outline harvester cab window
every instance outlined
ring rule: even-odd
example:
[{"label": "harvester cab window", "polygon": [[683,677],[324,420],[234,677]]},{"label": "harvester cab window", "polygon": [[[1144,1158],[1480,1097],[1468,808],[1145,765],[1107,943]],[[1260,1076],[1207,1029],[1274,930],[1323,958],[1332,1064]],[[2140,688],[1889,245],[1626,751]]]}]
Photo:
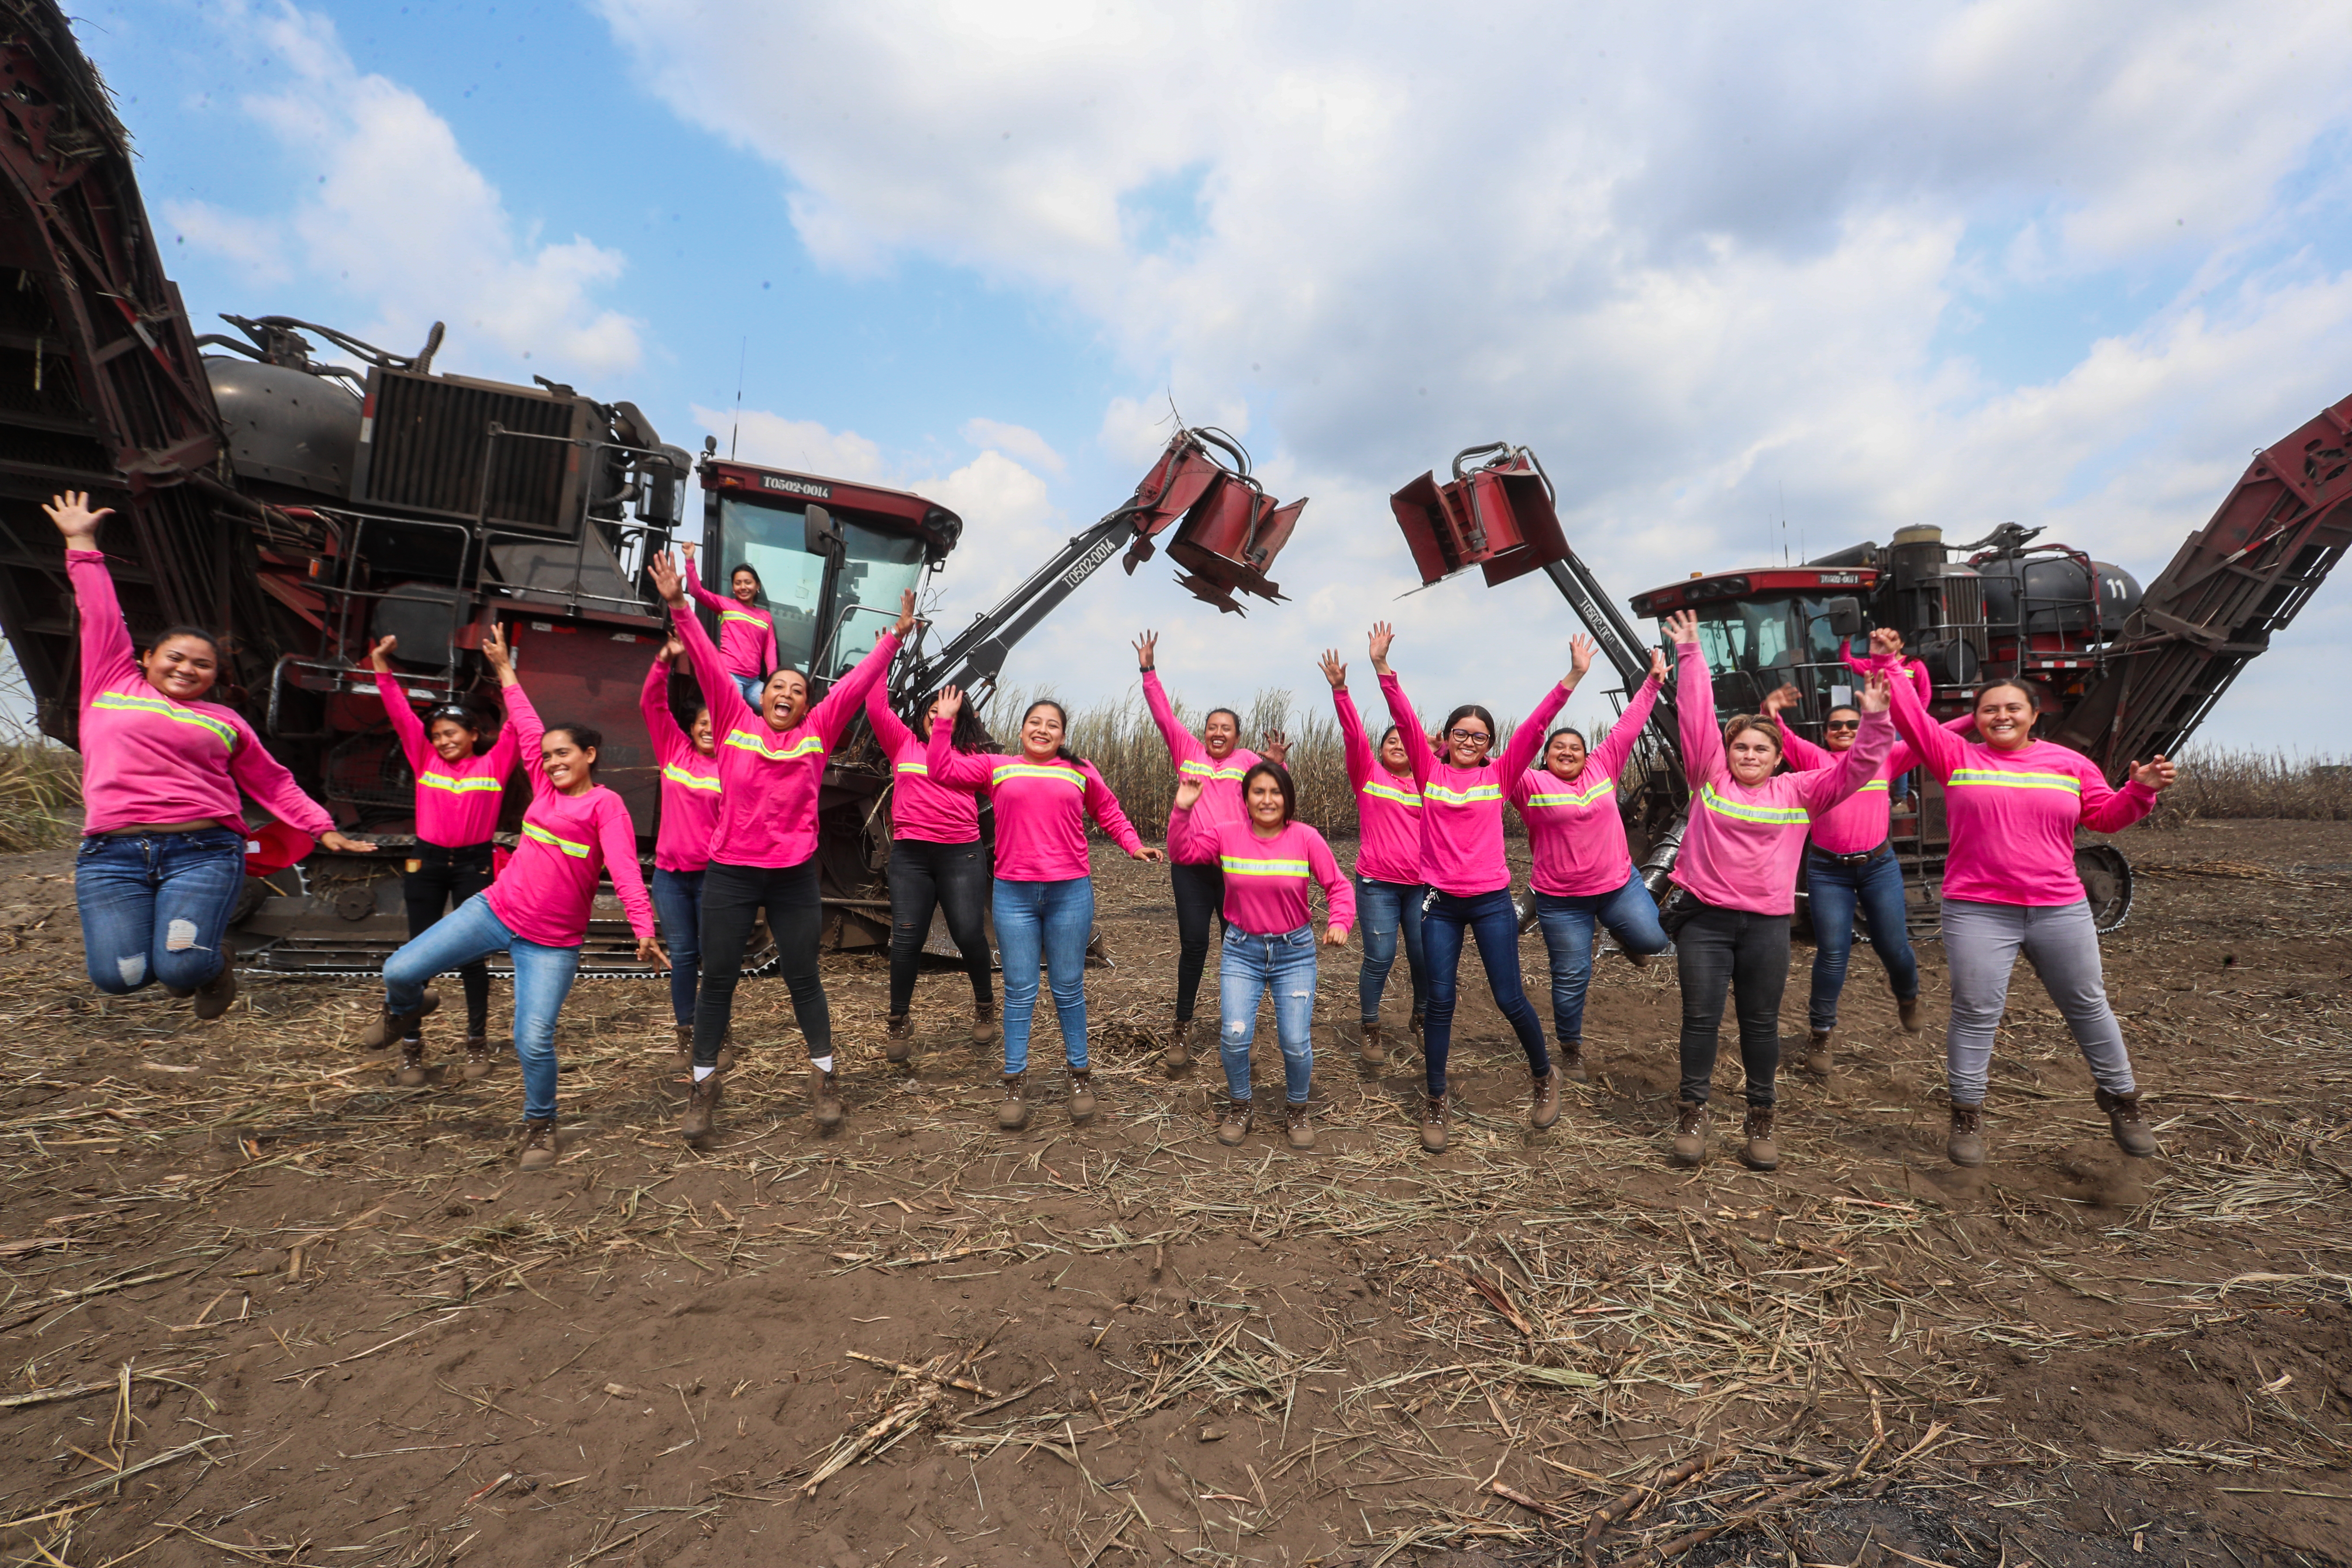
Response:
[{"label": "harvester cab window", "polygon": [[748,563],[757,572],[762,584],[764,606],[772,612],[779,657],[783,666],[806,669],[815,647],[819,615],[827,561],[807,549],[805,512],[794,508],[749,503],[723,497],[719,506],[720,537],[713,547],[717,592],[730,596],[729,578],[735,565]]},{"label": "harvester cab window", "polygon": [[1796,640],[1790,605],[1781,601],[1731,603],[1697,610],[1700,650],[1709,668],[1718,710],[1727,712],[1754,712],[1759,706],[1764,694],[1795,679],[1797,668],[1808,656]]},{"label": "harvester cab window", "polygon": [[896,622],[903,593],[917,586],[927,560],[922,542],[917,538],[890,535],[842,518],[836,521],[844,542],[844,565],[835,609],[835,628],[826,647],[821,674],[830,679],[856,663],[870,648],[874,633]]}]

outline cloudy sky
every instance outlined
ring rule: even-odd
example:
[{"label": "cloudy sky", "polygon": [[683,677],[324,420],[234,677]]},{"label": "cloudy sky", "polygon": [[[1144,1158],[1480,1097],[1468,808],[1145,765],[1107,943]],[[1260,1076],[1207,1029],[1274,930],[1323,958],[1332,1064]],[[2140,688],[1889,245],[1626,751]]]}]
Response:
[{"label": "cloudy sky", "polygon": [[[297,314],[404,350],[446,318],[444,368],[520,380],[537,371],[639,405],[680,446],[712,431],[752,458],[919,489],[968,519],[936,613],[958,626],[1133,488],[1176,412],[1241,436],[1276,494],[1314,498],[1276,573],[1293,602],[1223,620],[1173,586],[1165,563],[1097,576],[1018,655],[1007,676],[1087,700],[1129,688],[1131,630],[1156,626],[1173,686],[1204,703],[1284,685],[1314,695],[1316,648],[1360,649],[1374,616],[1399,623],[1395,660],[1425,708],[1474,699],[1516,712],[1564,666],[1571,617],[1541,578],[1489,591],[1469,577],[1420,594],[1385,494],[1466,446],[1499,438],[1532,445],[1558,483],[1570,537],[1621,598],[1679,576],[1823,551],[1924,521],[1967,540],[2013,518],[2152,577],[2262,447],[2352,390],[2352,11],[2339,4],[1699,5],[1114,5],[1076,0],[584,0],[578,4],[83,0],[81,30],[139,142],[144,194],[193,313]],[[2338,581],[2224,701],[2207,740],[2339,751],[2352,721],[2352,581]]]}]

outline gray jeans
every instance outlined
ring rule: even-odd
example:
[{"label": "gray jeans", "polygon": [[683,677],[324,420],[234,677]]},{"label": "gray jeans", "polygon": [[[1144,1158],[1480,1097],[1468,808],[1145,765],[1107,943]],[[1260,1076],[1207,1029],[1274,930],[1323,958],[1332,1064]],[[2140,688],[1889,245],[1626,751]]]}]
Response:
[{"label": "gray jeans", "polygon": [[1952,1003],[1948,1038],[1948,1084],[1952,1102],[1976,1106],[1985,1100],[1989,1067],[2016,958],[2021,950],[2067,1023],[2098,1085],[2113,1093],[2132,1093],[2136,1087],[2125,1043],[2104,986],[2098,942],[2087,900],[2062,906],[2027,906],[1948,900],[1942,905],[1943,936],[1950,974]]}]

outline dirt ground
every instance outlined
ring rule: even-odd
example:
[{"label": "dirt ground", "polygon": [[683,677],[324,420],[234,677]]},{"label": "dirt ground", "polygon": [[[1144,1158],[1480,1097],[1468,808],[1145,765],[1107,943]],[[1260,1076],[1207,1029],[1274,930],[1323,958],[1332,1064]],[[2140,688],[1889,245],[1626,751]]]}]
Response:
[{"label": "dirt ground", "polygon": [[[781,984],[750,983],[719,1142],[701,1155],[679,1145],[665,994],[644,983],[583,983],[564,1016],[562,1163],[526,1180],[510,1164],[520,1086],[509,1062],[484,1083],[400,1090],[350,1044],[374,1003],[358,985],[257,982],[216,1026],[157,993],[106,1002],[82,980],[66,859],[23,858],[0,889],[0,1041],[12,1068],[0,1129],[0,1550],[28,1564],[903,1564],[1757,1563],[1863,1565],[2352,1562],[2352,825],[2229,823],[2125,836],[2142,879],[2134,920],[2107,942],[2108,977],[2158,1120],[2165,1157],[2135,1166],[2114,1151],[2057,1015],[2022,972],[1994,1068],[1990,1169],[1968,1175],[1943,1162],[1940,1033],[1901,1035],[1874,958],[1857,956],[1835,1078],[1783,1080],[1780,1172],[1753,1175],[1729,1159],[1730,1117],[1703,1173],[1664,1167],[1675,1074],[1673,967],[1601,960],[1588,1036],[1602,1072],[1549,1134],[1527,1130],[1525,1066],[1482,994],[1457,1036],[1455,1147],[1424,1157],[1412,1131],[1417,1057],[1367,1078],[1336,1031],[1318,1051],[1321,1144],[1298,1155],[1271,1129],[1229,1152],[1209,1136],[1209,1078],[1167,1079],[1155,1057],[1173,977],[1166,873],[1097,855],[1110,967],[1089,974],[1103,1115],[1074,1131],[1055,1072],[1026,1135],[993,1132],[994,1067],[968,1043],[962,978],[926,976],[911,1071],[882,1060],[882,961],[828,959],[850,1121],[829,1141],[812,1131]],[[1324,961],[1324,1020],[1353,1017],[1355,950]],[[1258,1070],[1262,1103],[1281,1098],[1269,1025]],[[1783,1016],[1802,1035],[1803,949]],[[1941,1010],[1941,952],[1927,946],[1928,995]]]}]

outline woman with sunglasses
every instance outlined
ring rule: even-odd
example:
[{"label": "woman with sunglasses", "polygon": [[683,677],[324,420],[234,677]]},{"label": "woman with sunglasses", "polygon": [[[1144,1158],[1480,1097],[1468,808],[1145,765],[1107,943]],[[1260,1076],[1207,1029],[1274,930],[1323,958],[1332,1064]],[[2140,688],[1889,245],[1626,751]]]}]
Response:
[{"label": "woman with sunglasses", "polygon": [[514,741],[533,788],[517,851],[494,883],[394,952],[384,965],[384,1012],[362,1038],[372,1047],[411,1036],[425,1006],[425,982],[434,975],[505,950],[514,968],[514,1044],[524,1082],[524,1137],[519,1163],[525,1172],[544,1170],[557,1160],[556,1117],[559,1068],[553,1045],[556,1019],[573,983],[600,875],[608,875],[635,933],[639,963],[666,963],[639,868],[635,827],[621,796],[593,781],[601,732],[578,723],[545,727],[521,687],[500,628],[486,629],[479,647],[499,680]]},{"label": "woman with sunglasses", "polygon": [[[2143,818],[2177,774],[2166,756],[2130,764],[2123,789],[2113,789],[2091,760],[2063,745],[2032,738],[2040,703],[2032,689],[2013,680],[1995,680],[1979,689],[1969,717],[1979,740],[1969,742],[1934,722],[1913,691],[1897,683],[1894,721],[1943,788],[1949,847],[1941,893],[1942,931],[1953,994],[1948,1037],[1948,1159],[1965,1168],[1986,1163],[1982,1116],[1992,1050],[2016,960],[2022,952],[2068,1026],[2094,1077],[2095,1106],[2108,1116],[2112,1139],[2127,1156],[2147,1159],[2158,1152],[2119,1026],[2105,993],[2097,931],[2074,858],[2076,829],[2115,833]],[[1876,634],[1873,644],[1891,664],[1895,647],[1890,634]]]},{"label": "woman with sunglasses", "polygon": [[[670,700],[670,679],[677,662],[685,656],[685,643],[672,636],[656,653],[641,692],[641,709],[660,773],[660,809],[651,893],[670,957],[669,983],[678,1066],[691,1065],[694,1018],[698,997],[701,959],[700,910],[703,886],[723,790],[709,706],[698,705],[688,726],[680,727]],[[722,1062],[731,1066],[731,1053],[722,1045]]]},{"label": "woman with sunglasses", "polygon": [[950,685],[937,697],[925,754],[929,779],[944,787],[991,793],[995,826],[992,911],[1004,976],[1003,1101],[997,1113],[1000,1131],[1018,1131],[1029,1125],[1025,1078],[1041,964],[1047,975],[1061,1031],[1070,1082],[1069,1111],[1073,1124],[1085,1125],[1097,1112],[1088,1051],[1084,969],[1095,908],[1087,833],[1089,816],[1132,858],[1160,863],[1163,851],[1145,847],[1097,770],[1066,745],[1066,716],[1059,702],[1045,699],[1032,702],[1020,721],[1020,751],[1013,753],[958,750],[954,735],[964,695]]},{"label": "woman with sunglasses", "polygon": [[909,1059],[913,1046],[912,1005],[923,947],[937,910],[944,912],[949,933],[963,961],[973,997],[972,1041],[985,1047],[1000,1039],[986,926],[991,887],[989,852],[980,837],[977,794],[933,781],[928,766],[928,737],[942,721],[950,724],[953,749],[967,753],[993,750],[992,742],[975,711],[961,705],[951,721],[945,718],[938,694],[916,708],[922,719],[919,736],[897,716],[878,684],[866,694],[866,711],[877,742],[893,765],[890,817],[893,837],[887,874],[892,913],[886,1058],[895,1063]]},{"label": "woman with sunglasses", "polygon": [[[1583,1017],[1591,973],[1596,926],[1606,929],[1637,967],[1671,946],[1658,921],[1656,903],[1633,865],[1615,790],[1617,775],[1627,762],[1661,689],[1666,671],[1663,654],[1653,649],[1651,671],[1598,748],[1589,748],[1583,733],[1571,726],[1554,730],[1546,739],[1542,767],[1516,775],[1508,792],[1528,829],[1532,863],[1531,885],[1548,954],[1560,1072],[1574,1082],[1591,1081],[1583,1049]],[[1570,641],[1575,679],[1588,669],[1596,647],[1580,634]]]},{"label": "woman with sunglasses", "polygon": [[[507,725],[485,749],[478,719],[460,704],[437,707],[421,722],[388,658],[398,647],[397,637],[386,636],[372,644],[369,658],[384,711],[415,779],[416,853],[404,867],[404,899],[410,939],[421,936],[449,910],[490,886],[494,835],[506,786],[518,757],[515,731]],[[477,959],[458,971],[467,1012],[463,1079],[478,1081],[493,1068],[487,1035],[489,981],[487,961]],[[421,1028],[401,1039],[402,1058],[394,1079],[401,1087],[421,1087],[428,1079]],[[437,993],[427,990],[422,1013],[429,1014],[440,1005]]]},{"label": "woman with sunglasses", "polygon": [[1679,668],[1676,711],[1685,773],[1694,793],[1662,922],[1675,942],[1682,1015],[1679,1047],[1681,1079],[1672,1163],[1687,1168],[1704,1164],[1710,1133],[1707,1107],[1726,1000],[1731,999],[1738,1017],[1748,1108],[1741,1159],[1753,1170],[1776,1170],[1775,1110],[1780,1008],[1786,984],[1795,877],[1810,821],[1851,796],[1875,776],[1892,743],[1887,676],[1873,673],[1860,700],[1864,719],[1853,746],[1830,767],[1782,773],[1781,731],[1763,715],[1741,714],[1717,725],[1709,671],[1698,646],[1696,616],[1683,610],[1664,623]]},{"label": "woman with sunglasses", "polygon": [[[1444,744],[1442,754],[1423,744],[1412,746],[1410,761],[1423,798],[1420,878],[1431,889],[1424,900],[1422,929],[1430,977],[1423,1044],[1427,1093],[1421,1126],[1421,1144],[1431,1152],[1444,1150],[1448,1137],[1446,1067],[1465,931],[1474,934],[1494,999],[1517,1036],[1531,1073],[1531,1122],[1538,1130],[1553,1126],[1559,1114],[1559,1074],[1549,1056],[1539,1021],[1524,991],[1518,952],[1518,919],[1510,893],[1511,876],[1503,843],[1505,786],[1526,772],[1552,719],[1590,665],[1588,643],[1570,675],[1551,687],[1511,736],[1499,760],[1489,760],[1496,729],[1485,707],[1470,703],[1454,709],[1438,731]],[[1424,731],[1387,659],[1394,634],[1384,621],[1371,628],[1369,655],[1399,734],[1419,738]]]},{"label": "woman with sunglasses", "polygon": [[836,1085],[829,1008],[817,967],[823,912],[819,883],[817,807],[827,756],[863,706],[866,693],[883,679],[914,621],[915,594],[903,593],[899,616],[856,667],[835,678],[823,700],[811,704],[809,679],[798,669],[776,669],[759,690],[756,710],[743,697],[698,618],[679,564],[664,552],[647,563],[711,710],[722,791],[704,883],[700,917],[704,971],[696,1009],[691,1089],[680,1126],[683,1138],[696,1147],[709,1140],[721,1094],[719,1058],[754,925],[763,912],[810,1058],[807,1090],[816,1127],[829,1132],[844,1120]]},{"label": "woman with sunglasses", "polygon": [[221,676],[223,648],[212,633],[186,626],[168,626],[142,651],[135,648],[96,536],[111,509],[89,510],[86,492],[58,493],[43,509],[64,537],[66,568],[79,611],[79,701],[78,713],[85,828],[76,858],[75,886],[89,976],[102,993],[121,996],[158,983],[173,996],[193,997],[197,1018],[218,1019],[238,992],[226,931],[245,884],[246,826],[240,790],[276,817],[335,851],[364,853],[377,847],[340,835],[324,807],[309,798],[235,710],[205,700]]},{"label": "woman with sunglasses", "polygon": [[719,661],[747,706],[757,708],[766,679],[781,664],[772,613],[760,603],[764,586],[756,569],[747,563],[737,564],[729,574],[730,596],[723,597],[704,585],[694,569],[696,544],[681,541],[686,564],[683,580],[693,599],[718,615],[720,627]]},{"label": "woman with sunglasses", "polygon": [[1319,664],[1331,688],[1349,782],[1355,792],[1360,827],[1353,891],[1365,949],[1359,973],[1360,1027],[1359,1056],[1367,1066],[1384,1066],[1390,1058],[1379,1018],[1381,998],[1401,946],[1407,961],[1412,1005],[1409,1030],[1417,1036],[1423,1029],[1428,984],[1421,906],[1428,889],[1421,880],[1422,799],[1403,731],[1391,723],[1375,751],[1346,685],[1346,667],[1336,649],[1325,651]]}]

